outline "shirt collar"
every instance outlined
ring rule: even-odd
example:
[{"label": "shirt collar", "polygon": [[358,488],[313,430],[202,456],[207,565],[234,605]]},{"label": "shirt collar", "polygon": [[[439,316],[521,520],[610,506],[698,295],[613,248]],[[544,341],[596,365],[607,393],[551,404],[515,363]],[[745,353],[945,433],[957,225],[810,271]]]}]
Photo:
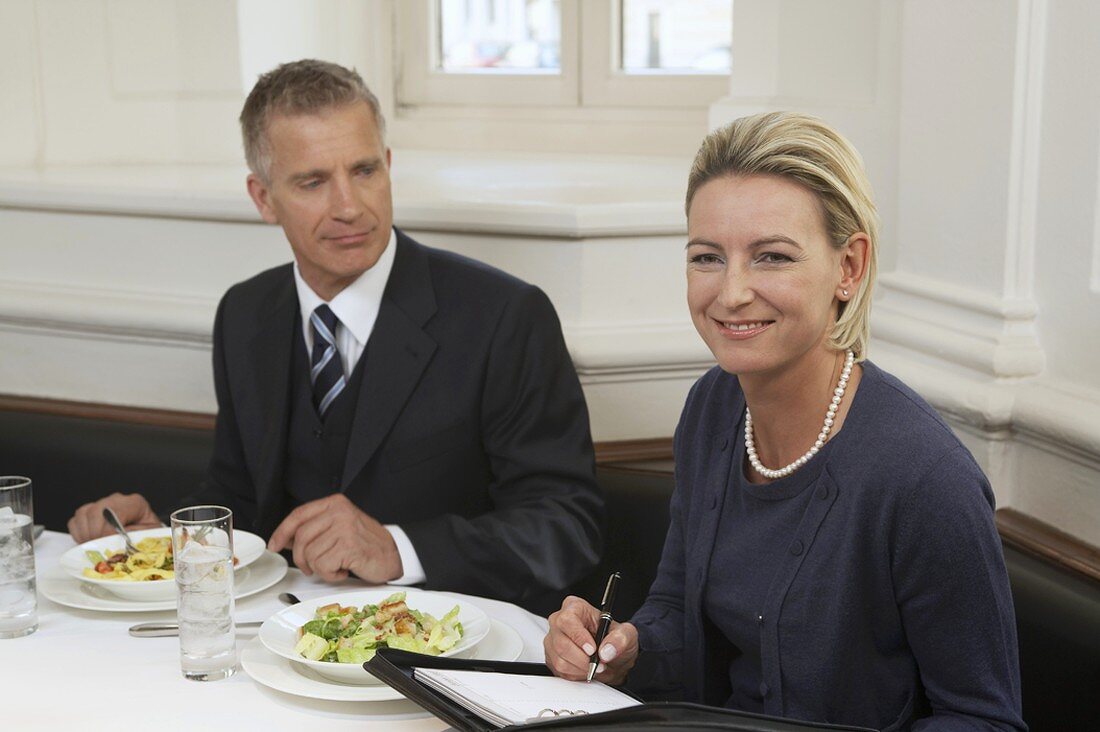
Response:
[{"label": "shirt collar", "polygon": [[[382,298],[395,257],[396,243],[395,231],[391,229],[390,237],[385,248],[376,263],[362,274],[327,303],[347,330],[351,333],[360,345],[366,344],[378,315]],[[293,271],[303,324],[308,324],[311,313],[325,301],[316,294],[302,278],[297,261],[294,262]]]}]

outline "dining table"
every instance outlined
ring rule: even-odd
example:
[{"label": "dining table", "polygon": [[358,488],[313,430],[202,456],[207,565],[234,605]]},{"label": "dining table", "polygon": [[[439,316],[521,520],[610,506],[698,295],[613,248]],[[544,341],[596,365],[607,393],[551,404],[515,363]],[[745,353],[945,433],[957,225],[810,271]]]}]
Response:
[{"label": "dining table", "polygon": [[[76,545],[68,534],[48,530],[35,541],[36,576],[38,580],[38,631],[21,638],[0,640],[0,730],[139,730],[143,732],[178,730],[262,729],[266,730],[363,729],[417,732],[447,729],[447,725],[408,700],[376,701],[336,701],[278,691],[252,678],[244,667],[228,679],[210,682],[189,681],[181,675],[178,637],[132,637],[127,630],[136,623],[175,620],[175,610],[116,612],[74,608],[54,602],[43,594],[43,581],[59,582],[57,571],[61,555]],[[276,584],[236,601],[234,617],[239,621],[262,621],[286,607],[277,595],[289,591],[306,603],[312,599],[371,587],[356,578],[330,584],[291,567]],[[522,651],[516,641],[517,660],[543,661],[542,640],[547,630],[547,620],[503,601],[452,593],[444,593],[481,608],[490,618],[511,628],[522,641]],[[263,660],[269,652],[260,645],[256,628],[237,628],[237,652]]]}]

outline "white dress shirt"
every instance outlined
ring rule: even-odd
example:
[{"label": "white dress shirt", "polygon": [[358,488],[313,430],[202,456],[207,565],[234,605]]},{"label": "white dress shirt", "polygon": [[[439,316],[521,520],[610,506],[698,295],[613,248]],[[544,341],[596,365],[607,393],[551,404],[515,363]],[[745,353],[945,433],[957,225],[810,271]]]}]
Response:
[{"label": "white dress shirt", "polygon": [[[376,263],[327,303],[338,319],[335,336],[345,375],[351,376],[368,341],[378,316],[384,291],[393,265],[396,247],[396,234],[391,230],[390,238],[383,252]],[[391,584],[410,585],[426,581],[425,573],[414,547],[404,531],[398,525],[384,525],[393,538],[398,550],[404,573],[400,578],[390,581]],[[302,278],[297,262],[293,269],[307,354],[313,353],[313,334],[310,325],[310,316],[317,307],[325,303]]]}]

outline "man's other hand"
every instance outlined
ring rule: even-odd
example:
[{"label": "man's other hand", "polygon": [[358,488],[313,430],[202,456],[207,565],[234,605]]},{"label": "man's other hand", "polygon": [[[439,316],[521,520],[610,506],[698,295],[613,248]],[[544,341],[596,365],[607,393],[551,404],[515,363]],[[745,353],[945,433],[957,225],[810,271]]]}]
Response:
[{"label": "man's other hand", "polygon": [[115,493],[97,501],[85,504],[78,508],[67,525],[70,534],[74,541],[78,543],[113,534],[114,530],[103,517],[103,508],[111,508],[128,531],[162,527],[163,525],[145,498],[139,494],[127,494]]},{"label": "man's other hand", "polygon": [[294,564],[306,575],[317,574],[326,581],[341,581],[351,573],[370,583],[382,583],[401,577],[403,572],[400,556],[391,534],[375,519],[362,511],[342,494],[334,494],[323,498],[309,502],[293,510],[274,531],[268,543],[268,549],[275,552],[292,548]]}]

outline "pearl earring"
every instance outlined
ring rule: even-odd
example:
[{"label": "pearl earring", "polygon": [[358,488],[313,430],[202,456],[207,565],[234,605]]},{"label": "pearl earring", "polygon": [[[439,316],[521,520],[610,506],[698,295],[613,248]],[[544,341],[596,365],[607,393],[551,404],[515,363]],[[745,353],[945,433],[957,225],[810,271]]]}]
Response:
[{"label": "pearl earring", "polygon": [[842,291],[843,295],[847,297],[849,295],[849,291],[848,290],[844,290]]}]

